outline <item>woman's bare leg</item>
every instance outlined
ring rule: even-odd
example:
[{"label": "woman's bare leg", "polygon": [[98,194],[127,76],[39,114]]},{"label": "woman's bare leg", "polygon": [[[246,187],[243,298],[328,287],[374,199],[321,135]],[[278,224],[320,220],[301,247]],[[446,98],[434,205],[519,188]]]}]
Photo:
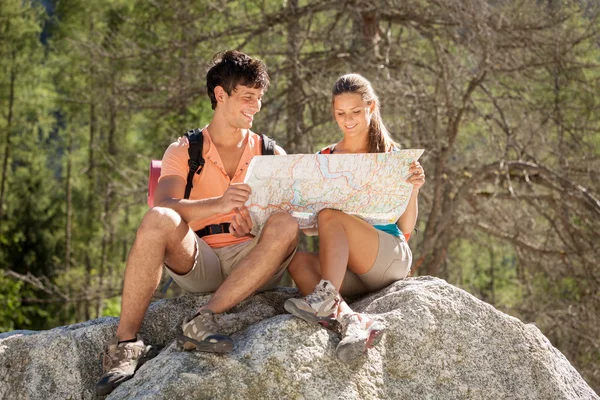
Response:
[{"label": "woman's bare leg", "polygon": [[[321,253],[302,253],[297,255],[288,269],[303,295],[311,293],[322,279],[330,281],[337,291],[337,311],[333,314],[342,327],[342,339],[336,349],[337,356],[343,361],[348,362],[356,358],[378,343],[384,328],[382,324],[366,315],[355,313],[339,295],[347,268],[357,274],[363,274],[369,271],[375,263],[379,249],[379,234],[373,226],[357,218],[335,210],[326,209],[320,212],[318,218],[318,226]],[[286,309],[293,314],[310,322],[328,323],[312,316],[323,303],[311,304],[310,296],[304,300],[298,299],[289,299],[286,303]],[[294,307],[289,307],[288,302],[293,303]]]},{"label": "woman's bare leg", "polygon": [[330,281],[339,291],[347,268],[358,274],[363,274],[369,271],[375,263],[379,248],[379,236],[376,229],[368,223],[358,218],[337,210],[325,209],[320,212],[318,218],[318,228],[321,251],[319,257],[321,273],[322,278]]},{"label": "woman's bare leg", "polygon": [[318,253],[304,252],[297,252],[288,267],[288,271],[303,296],[305,296],[313,292],[314,289],[321,279],[321,274],[319,266],[319,257]]},{"label": "woman's bare leg", "polygon": [[[298,287],[302,295],[305,296],[313,292],[316,285],[322,280],[319,258],[319,253],[303,252],[299,252],[294,256],[287,270]],[[354,313],[342,298],[338,310],[338,316],[347,313]],[[336,287],[339,291],[340,287]]]}]

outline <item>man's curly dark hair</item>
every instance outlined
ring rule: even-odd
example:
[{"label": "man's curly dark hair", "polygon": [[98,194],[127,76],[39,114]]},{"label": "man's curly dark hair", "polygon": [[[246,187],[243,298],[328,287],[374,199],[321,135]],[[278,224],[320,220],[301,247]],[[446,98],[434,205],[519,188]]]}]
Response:
[{"label": "man's curly dark hair", "polygon": [[270,84],[270,80],[264,63],[245,54],[235,50],[220,52],[214,55],[206,77],[207,81],[207,92],[211,102],[213,111],[216,107],[217,103],[214,93],[214,89],[218,86],[222,87],[229,96],[235,89],[239,85],[267,90]]}]

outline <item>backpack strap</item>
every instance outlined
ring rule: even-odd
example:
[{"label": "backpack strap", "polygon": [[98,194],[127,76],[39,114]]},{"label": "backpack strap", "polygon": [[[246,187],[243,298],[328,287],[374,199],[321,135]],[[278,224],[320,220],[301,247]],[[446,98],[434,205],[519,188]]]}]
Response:
[{"label": "backpack strap", "polygon": [[318,152],[317,154],[332,154],[332,148],[336,145],[330,145],[323,149]]},{"label": "backpack strap", "polygon": [[263,134],[262,135],[262,143],[261,154],[264,155],[274,155],[274,153],[276,141],[267,136]]},{"label": "backpack strap", "polygon": [[200,174],[205,164],[205,161],[202,155],[203,147],[203,135],[201,130],[197,128],[186,132],[185,136],[188,138],[189,144],[188,151],[189,157],[188,163],[189,169],[185,191],[184,198],[188,200],[193,186],[193,180],[194,174]]}]

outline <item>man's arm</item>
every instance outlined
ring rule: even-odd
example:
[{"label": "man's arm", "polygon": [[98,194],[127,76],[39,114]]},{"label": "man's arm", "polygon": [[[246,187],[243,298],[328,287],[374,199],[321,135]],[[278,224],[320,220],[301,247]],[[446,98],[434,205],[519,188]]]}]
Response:
[{"label": "man's arm", "polygon": [[221,197],[199,200],[182,199],[185,190],[186,182],[182,177],[174,175],[163,177],[159,182],[156,189],[155,200],[155,204],[158,206],[171,208],[179,213],[186,222],[189,222],[210,217],[216,214],[221,214],[228,213],[237,207],[243,207],[251,191],[249,186],[245,184],[238,184],[230,185],[226,192]]}]

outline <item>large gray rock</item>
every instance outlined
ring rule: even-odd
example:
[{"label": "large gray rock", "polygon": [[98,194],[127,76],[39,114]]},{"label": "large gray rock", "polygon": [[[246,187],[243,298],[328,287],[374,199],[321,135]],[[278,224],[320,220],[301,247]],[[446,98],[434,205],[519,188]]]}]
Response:
[{"label": "large gray rock", "polygon": [[[396,283],[353,304],[355,310],[373,314],[389,327],[379,346],[362,359],[347,365],[336,360],[335,347],[339,339],[336,334],[285,314],[283,307],[284,300],[298,293],[292,289],[280,289],[254,296],[220,318],[224,332],[233,335],[235,346],[232,354],[220,355],[179,351],[174,341],[180,320],[196,306],[206,301],[207,297],[186,296],[154,303],[147,314],[141,333],[148,342],[166,346],[158,356],[144,365],[131,380],[123,384],[110,395],[111,399],[468,399],[599,399],[562,354],[556,350],[535,326],[522,323],[442,280],[431,278],[415,278]],[[0,335],[0,399],[65,399],[94,398],[94,385],[101,373],[100,356],[103,346],[116,331],[116,318],[103,318],[97,320],[38,333],[18,332]]]}]

